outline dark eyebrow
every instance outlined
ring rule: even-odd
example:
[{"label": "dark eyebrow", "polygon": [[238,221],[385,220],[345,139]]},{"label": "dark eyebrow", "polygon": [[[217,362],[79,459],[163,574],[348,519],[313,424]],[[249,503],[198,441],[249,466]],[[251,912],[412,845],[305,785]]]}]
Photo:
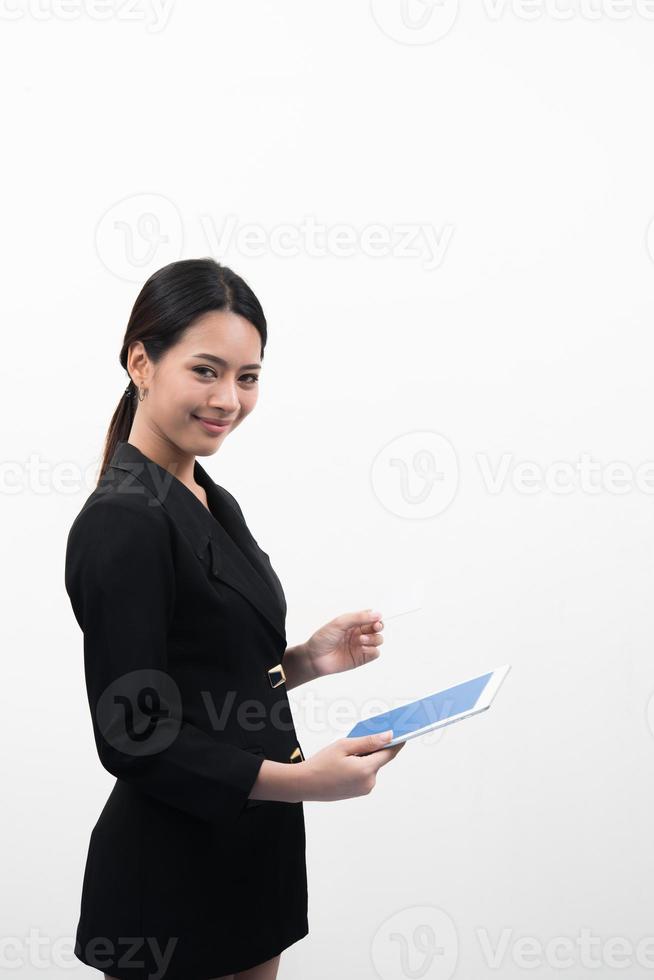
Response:
[{"label": "dark eyebrow", "polygon": [[[208,353],[198,353],[190,356],[194,357],[206,359],[214,362],[224,367],[228,367],[228,362],[222,358]],[[241,365],[241,370],[248,369],[261,368],[261,364],[257,363],[250,364]]]}]

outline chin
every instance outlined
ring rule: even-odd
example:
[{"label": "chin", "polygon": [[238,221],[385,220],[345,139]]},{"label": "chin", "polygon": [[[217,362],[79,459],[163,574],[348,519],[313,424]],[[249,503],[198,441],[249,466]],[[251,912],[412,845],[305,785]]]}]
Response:
[{"label": "chin", "polygon": [[213,455],[217,452],[221,445],[215,445],[212,447],[208,447],[205,445],[201,446],[203,447],[193,450],[193,455],[198,456],[207,457]]}]

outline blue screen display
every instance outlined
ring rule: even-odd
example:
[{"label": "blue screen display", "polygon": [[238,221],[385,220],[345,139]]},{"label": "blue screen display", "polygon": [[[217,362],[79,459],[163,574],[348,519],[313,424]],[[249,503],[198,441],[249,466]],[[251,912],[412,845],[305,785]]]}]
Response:
[{"label": "blue screen display", "polygon": [[492,671],[476,678],[429,696],[361,721],[349,732],[347,737],[356,737],[378,733],[393,729],[393,739],[459,714],[474,707],[492,675]]}]

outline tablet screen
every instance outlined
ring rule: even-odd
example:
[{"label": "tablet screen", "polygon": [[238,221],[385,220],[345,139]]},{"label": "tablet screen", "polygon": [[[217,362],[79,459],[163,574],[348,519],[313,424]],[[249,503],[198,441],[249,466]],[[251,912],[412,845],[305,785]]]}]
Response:
[{"label": "tablet screen", "polygon": [[493,675],[492,671],[483,675],[442,691],[359,722],[348,734],[348,738],[379,733],[392,729],[394,740],[474,708],[488,682]]}]

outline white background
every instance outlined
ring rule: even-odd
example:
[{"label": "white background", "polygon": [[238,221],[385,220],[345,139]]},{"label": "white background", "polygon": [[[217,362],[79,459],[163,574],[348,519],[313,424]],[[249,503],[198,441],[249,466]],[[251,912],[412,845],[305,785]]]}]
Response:
[{"label": "white background", "polygon": [[[654,663],[652,659],[652,302],[654,263],[648,244],[654,211],[653,10],[624,0],[557,0],[401,6],[401,0],[325,4],[179,0],[165,7],[14,1],[1,7],[0,55],[3,102],[3,418],[4,682],[2,686],[2,969],[19,979],[92,976],[62,948],[75,934],[88,837],[114,781],[96,758],[82,672],[82,639],[64,590],[63,565],[67,529],[92,489],[109,420],[128,379],[117,359],[130,309],[145,278],[171,260],[212,255],[245,276],[263,304],[270,328],[257,410],[205,466],[236,498],[285,586],[289,643],[299,643],[337,613],[377,605],[387,617],[381,658],[359,670],[325,678],[289,692],[298,733],[307,755],[346,733],[360,714],[399,704],[507,662],[513,666],[490,711],[405,746],[366,798],[306,805],[310,935],[283,953],[279,978],[517,978],[650,976],[654,963],[653,918]],[[558,465],[595,463],[594,490]],[[310,241],[306,218],[330,230],[327,246]],[[365,240],[373,225],[389,237],[375,255]],[[584,930],[594,938],[592,969],[581,956]],[[337,225],[356,240],[348,255],[338,249]],[[263,247],[247,247],[246,226],[257,228]],[[401,616],[418,590],[421,608]],[[550,945],[568,936],[571,954]],[[45,942],[29,949],[30,930]],[[429,255],[427,235],[442,247]]]}]

